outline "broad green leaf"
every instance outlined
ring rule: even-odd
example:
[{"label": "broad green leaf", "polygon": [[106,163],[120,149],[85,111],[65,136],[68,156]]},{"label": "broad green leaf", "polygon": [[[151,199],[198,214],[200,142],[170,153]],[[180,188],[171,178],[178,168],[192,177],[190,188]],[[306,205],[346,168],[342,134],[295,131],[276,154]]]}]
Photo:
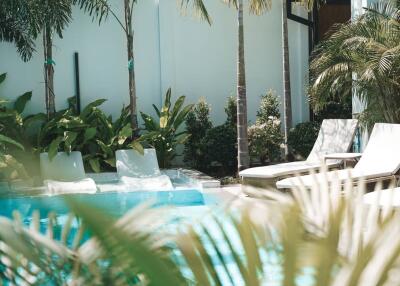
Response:
[{"label": "broad green leaf", "polygon": [[22,95],[18,97],[14,104],[14,108],[18,113],[22,113],[23,112],[28,101],[30,101],[32,96],[32,92],[30,91],[31,92],[27,92]]},{"label": "broad green leaf", "polygon": [[100,168],[100,163],[98,158],[91,158],[93,159],[89,159],[89,163],[92,169],[95,173],[100,173],[101,169]]},{"label": "broad green leaf", "polygon": [[96,140],[97,143],[103,152],[109,156],[112,156],[113,155],[113,151],[110,147],[110,146],[107,145],[103,142],[99,140]]},{"label": "broad green leaf", "polygon": [[9,137],[5,136],[1,134],[0,135],[0,145],[6,143],[14,146],[22,150],[24,150],[24,148],[21,144],[14,140]]},{"label": "broad green leaf", "polygon": [[86,142],[92,139],[96,136],[97,129],[95,127],[91,127],[91,128],[86,129],[84,135],[84,142]]},{"label": "broad green leaf", "polygon": [[78,135],[78,133],[70,131],[66,131],[65,133],[64,131],[64,138],[63,138],[65,146],[67,152],[71,152],[73,148],[72,145],[76,139]]},{"label": "broad green leaf", "polygon": [[165,94],[165,99],[163,109],[166,108],[167,111],[169,111],[171,104],[171,97],[172,91],[170,87],[167,91],[166,96]]},{"label": "broad green leaf", "polygon": [[1,74],[0,75],[0,84],[3,83],[6,78],[7,74],[5,73]]},{"label": "broad green leaf", "polygon": [[59,136],[51,142],[49,147],[48,154],[50,162],[56,155],[57,155],[60,143],[62,142],[64,138],[63,136]]},{"label": "broad green leaf", "polygon": [[180,96],[175,103],[171,114],[171,123],[174,122],[175,119],[182,107],[185,100],[185,96]]},{"label": "broad green leaf", "polygon": [[141,116],[144,122],[146,130],[149,131],[151,131],[159,129],[159,128],[155,120],[150,116],[142,112],[141,111]]},{"label": "broad green leaf", "polygon": [[62,127],[70,129],[75,128],[85,128],[87,125],[78,117],[66,117],[68,118],[63,118],[58,121],[57,124],[58,127]]},{"label": "broad green leaf", "polygon": [[177,130],[184,122],[188,114],[192,109],[194,105],[192,104],[185,106],[182,110],[177,116],[175,120],[173,125],[175,130]]},{"label": "broad green leaf", "polygon": [[135,150],[142,155],[144,155],[144,150],[143,145],[138,141],[136,140],[130,143],[130,147]]},{"label": "broad green leaf", "polygon": [[168,124],[169,116],[169,114],[167,112],[163,111],[161,112],[160,123],[160,128],[166,128]]},{"label": "broad green leaf", "polygon": [[30,125],[36,122],[43,122],[47,120],[47,115],[43,113],[39,113],[37,114],[31,115],[24,118],[24,124],[26,127],[30,127]]},{"label": "broad green leaf", "polygon": [[92,111],[92,109],[101,105],[106,101],[108,100],[104,99],[98,99],[88,104],[82,111],[80,115],[83,118],[87,117]]},{"label": "broad green leaf", "polygon": [[158,117],[162,116],[161,115],[160,111],[157,107],[157,105],[156,107],[153,103],[152,105]]},{"label": "broad green leaf", "polygon": [[132,129],[130,123],[129,123],[125,125],[119,133],[118,136],[118,144],[120,145],[124,144],[127,139],[132,136]]}]

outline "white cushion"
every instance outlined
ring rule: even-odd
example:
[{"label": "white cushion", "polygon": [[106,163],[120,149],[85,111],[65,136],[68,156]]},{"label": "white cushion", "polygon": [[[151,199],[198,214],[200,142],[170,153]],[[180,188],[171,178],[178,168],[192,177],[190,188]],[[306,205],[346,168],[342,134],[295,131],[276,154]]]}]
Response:
[{"label": "white cushion", "polygon": [[45,186],[49,195],[60,194],[83,193],[96,193],[97,191],[95,181],[89,178],[86,178],[78,181],[65,182],[49,180],[45,180],[44,183]]},{"label": "white cushion", "polygon": [[51,180],[68,182],[69,181],[78,181],[86,178],[83,163],[81,152],[75,151],[70,153],[60,152],[51,160],[49,158],[48,153],[40,153],[40,165],[42,177],[45,180]]},{"label": "white cushion", "polygon": [[399,150],[400,142],[400,124],[376,123],[371,134],[368,144],[360,160],[354,168],[349,172],[348,170],[344,170],[329,172],[325,174],[320,174],[313,176],[309,175],[298,178],[289,178],[277,182],[277,187],[288,189],[301,185],[300,179],[305,187],[312,187],[316,182],[321,183],[327,178],[329,182],[337,178],[341,181],[344,181],[350,177],[354,180],[365,179],[377,179],[381,177],[391,176],[398,172],[400,165],[400,154]]},{"label": "white cushion", "polygon": [[[239,176],[246,178],[275,178],[293,174],[306,172],[310,170],[315,170],[320,169],[322,165],[321,163],[302,161],[298,161],[296,162],[292,162],[260,167],[250,168],[239,172]],[[328,166],[331,167],[338,165],[337,163],[329,163]]]},{"label": "white cushion", "polygon": [[289,189],[293,188],[297,186],[301,186],[301,182],[307,188],[311,188],[316,184],[323,185],[327,180],[329,184],[336,180],[342,183],[346,182],[350,178],[354,181],[380,178],[381,177],[389,176],[391,173],[369,173],[354,169],[346,169],[344,170],[337,170],[324,173],[320,173],[312,175],[308,175],[297,177],[293,177],[278,181],[276,185],[278,189]]},{"label": "white cushion", "polygon": [[[389,189],[378,191],[371,192],[364,195],[363,199],[365,204],[372,205],[378,204],[380,206],[387,206],[400,207],[400,188],[397,188],[393,189]],[[379,198],[379,203],[378,201]]]},{"label": "white cushion", "polygon": [[367,145],[359,162],[354,168],[365,173],[384,173],[390,175],[398,172],[400,165],[400,124],[375,123],[374,127]]},{"label": "white cushion", "polygon": [[149,190],[156,191],[168,191],[173,190],[173,186],[169,177],[165,175],[160,175],[160,176],[144,178],[138,178],[123,176],[121,177],[121,181],[126,187],[128,191],[145,191]]},{"label": "white cushion", "polygon": [[124,177],[134,177],[138,178],[153,177],[161,175],[160,169],[159,168],[155,149],[144,149],[144,155],[142,155],[135,150],[131,149],[129,150],[120,150],[116,151],[116,166],[118,175],[120,178]]}]

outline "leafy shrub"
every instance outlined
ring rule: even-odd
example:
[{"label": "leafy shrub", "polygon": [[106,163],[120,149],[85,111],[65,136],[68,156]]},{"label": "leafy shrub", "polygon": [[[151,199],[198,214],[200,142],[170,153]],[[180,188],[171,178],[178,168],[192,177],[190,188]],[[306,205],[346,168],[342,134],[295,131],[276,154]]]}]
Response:
[{"label": "leafy shrub", "polygon": [[236,126],[237,122],[237,102],[235,97],[231,96],[230,96],[225,107],[225,112],[227,115],[226,123],[231,125]]},{"label": "leafy shrub", "polygon": [[11,181],[16,179],[27,178],[28,174],[23,166],[14,156],[10,154],[10,147],[17,148],[24,151],[24,147],[19,143],[9,137],[0,134],[0,181]]},{"label": "leafy shrub", "polygon": [[308,156],[312,149],[316,139],[317,139],[320,126],[320,123],[316,122],[307,122],[303,123],[299,123],[293,128],[289,131],[288,140],[288,144],[294,153],[302,158],[306,158]]},{"label": "leafy shrub", "polygon": [[186,127],[187,131],[190,136],[185,144],[184,155],[184,162],[189,164],[192,167],[198,170],[202,171],[206,171],[208,166],[207,153],[208,151],[202,143],[206,134],[208,130],[212,128],[212,123],[210,119],[210,106],[204,99],[200,99],[199,101],[189,113],[186,119]]},{"label": "leafy shrub", "polygon": [[201,144],[206,152],[206,162],[208,162],[208,168],[211,169],[216,165],[221,165],[223,169],[219,174],[231,174],[235,171],[237,164],[237,143],[236,110],[236,101],[234,97],[229,97],[226,105],[224,109],[227,116],[226,122],[224,124],[214,127],[207,131],[205,136],[201,142]]},{"label": "leafy shrub", "polygon": [[[0,171],[3,180],[26,179],[28,175],[23,165],[27,164],[31,165],[35,163],[33,152],[34,141],[31,135],[35,122],[45,121],[47,118],[45,114],[41,113],[33,115],[24,116],[23,113],[27,104],[32,99],[32,92],[25,92],[12,103],[0,97],[0,133],[2,138],[0,144]],[[6,74],[0,74],[0,85],[6,80]],[[33,168],[29,168],[30,171],[35,171],[39,169],[35,167]]]},{"label": "leafy shrub", "polygon": [[221,165],[228,173],[234,171],[237,165],[237,149],[236,145],[237,131],[231,124],[226,123],[221,125],[214,127],[207,131],[206,135],[203,140],[202,143],[207,151],[206,161],[210,164],[217,163]]},{"label": "leafy shrub", "polygon": [[43,125],[38,135],[38,143],[40,152],[48,151],[50,159],[54,157],[58,151],[70,152],[73,151],[81,151],[83,154],[83,160],[87,169],[95,172],[106,171],[115,169],[115,151],[119,149],[125,149],[131,147],[137,147],[137,145],[131,145],[131,138],[133,131],[130,125],[128,108],[122,108],[120,117],[114,122],[111,116],[107,116],[99,107],[107,100],[103,99],[99,99],[87,105],[82,111],[80,115],[75,115],[74,100],[69,100],[70,106],[67,110],[63,110],[56,113],[54,117]]},{"label": "leafy shrub", "polygon": [[283,142],[283,137],[282,133],[280,129],[280,119],[271,119],[269,122],[261,124],[254,124],[248,128],[249,150],[251,158],[256,158],[262,163],[260,164],[264,164],[268,161],[271,162],[278,161],[281,157],[281,145]]},{"label": "leafy shrub", "polygon": [[141,113],[145,126],[145,132],[139,139],[140,142],[146,142],[156,149],[158,161],[161,168],[166,168],[170,166],[172,161],[176,156],[176,149],[179,144],[184,144],[188,139],[190,135],[185,131],[179,132],[178,129],[185,121],[189,112],[193,109],[193,104],[183,106],[185,100],[185,96],[180,96],[172,106],[171,101],[171,88],[169,88],[166,94],[163,106],[160,111],[156,106],[153,105],[158,117],[158,120],[142,112]]},{"label": "leafy shrub", "polygon": [[279,102],[274,92],[270,90],[266,94],[261,97],[260,109],[257,112],[256,123],[248,128],[249,150],[250,156],[259,160],[264,165],[267,161],[271,162],[279,160],[281,157],[281,145],[284,141],[284,139],[281,130],[281,125],[279,109]]},{"label": "leafy shrub", "polygon": [[271,117],[280,119],[279,102],[275,92],[273,90],[269,90],[266,94],[261,96],[260,107],[258,111],[257,112],[256,119],[256,123],[260,123],[261,124],[270,122],[271,118]]}]

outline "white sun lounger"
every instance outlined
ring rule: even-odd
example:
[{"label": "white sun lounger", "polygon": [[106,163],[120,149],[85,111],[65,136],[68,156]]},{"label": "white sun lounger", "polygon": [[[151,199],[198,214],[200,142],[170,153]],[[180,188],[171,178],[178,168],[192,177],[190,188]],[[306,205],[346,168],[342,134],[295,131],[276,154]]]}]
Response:
[{"label": "white sun lounger", "polygon": [[400,188],[397,188],[393,189],[386,189],[384,190],[371,192],[364,195],[363,199],[365,204],[372,205],[378,204],[378,206],[383,206],[399,208],[400,206]]},{"label": "white sun lounger", "polygon": [[[335,153],[341,153],[348,152],[351,146],[358,122],[356,119],[327,119],[323,121],[316,141],[311,152],[305,161],[300,161],[267,166],[251,168],[240,172],[239,174],[242,178],[257,179],[274,179],[283,178],[291,175],[304,173],[310,170],[317,170],[321,168],[324,159],[324,155]],[[328,167],[335,167],[340,165],[341,161],[337,160],[327,160],[326,163]]]},{"label": "white sun lounger", "polygon": [[322,174],[309,175],[298,177],[292,177],[277,182],[278,189],[289,189],[303,185],[307,188],[311,188],[315,184],[321,184],[327,180],[329,182],[336,180],[343,182],[350,178],[356,183],[360,180],[371,181],[375,181],[389,179],[394,179],[400,167],[400,124],[377,123],[374,127],[365,150],[360,160],[354,168],[345,170],[333,171]]},{"label": "white sun lounger", "polygon": [[84,193],[94,193],[98,191],[94,180],[86,177],[81,153],[76,151],[69,154],[63,152],[58,154],[50,161],[47,153],[40,153],[40,165],[43,182],[48,194]]},{"label": "white sun lounger", "polygon": [[121,182],[130,190],[150,190],[159,191],[172,190],[173,186],[169,177],[165,175],[161,174],[158,163],[155,149],[144,149],[144,156],[132,149],[130,150],[120,150],[116,151],[116,162],[117,172]]}]

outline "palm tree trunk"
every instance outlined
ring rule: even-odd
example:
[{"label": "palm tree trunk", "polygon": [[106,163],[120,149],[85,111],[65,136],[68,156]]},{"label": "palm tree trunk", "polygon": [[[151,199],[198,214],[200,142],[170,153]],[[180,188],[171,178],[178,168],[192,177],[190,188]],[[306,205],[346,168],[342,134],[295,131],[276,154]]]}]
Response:
[{"label": "palm tree trunk", "polygon": [[237,74],[237,119],[238,161],[238,171],[244,170],[249,167],[248,137],[247,132],[247,114],[246,91],[245,62],[244,47],[244,37],[243,14],[243,0],[238,0],[238,51]]},{"label": "palm tree trunk", "polygon": [[44,67],[45,87],[45,91],[46,111],[48,118],[52,118],[55,113],[55,105],[54,82],[54,68],[53,66],[54,62],[52,58],[52,40],[51,29],[47,24],[43,31],[43,37],[44,59]]},{"label": "palm tree trunk", "polygon": [[283,81],[284,105],[283,103],[284,111],[284,124],[285,146],[285,157],[287,158],[289,154],[288,139],[289,131],[292,125],[292,119],[291,96],[290,73],[290,63],[289,54],[288,37],[287,4],[286,0],[282,0],[283,4],[282,5],[282,31],[283,53]]},{"label": "palm tree trunk", "polygon": [[126,31],[127,45],[128,64],[129,82],[129,92],[130,102],[131,122],[131,126],[133,130],[137,130],[138,125],[137,120],[137,114],[136,91],[135,75],[134,68],[134,61],[133,40],[132,17],[132,12],[130,8],[130,0],[124,0],[125,22]]}]

